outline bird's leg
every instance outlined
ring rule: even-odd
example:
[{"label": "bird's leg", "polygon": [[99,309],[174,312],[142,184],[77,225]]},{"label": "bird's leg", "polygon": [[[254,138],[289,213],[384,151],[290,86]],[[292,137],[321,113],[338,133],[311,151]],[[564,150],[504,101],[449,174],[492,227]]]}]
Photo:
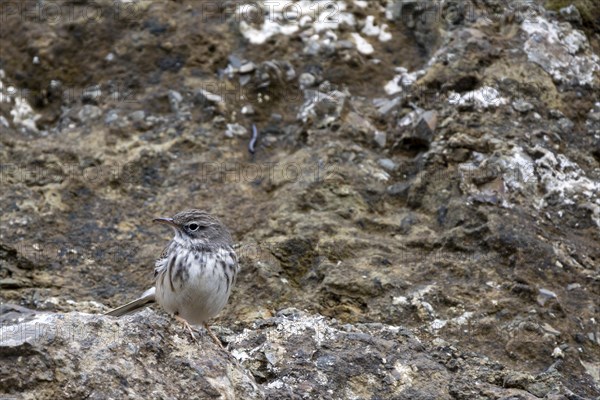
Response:
[{"label": "bird's leg", "polygon": [[198,343],[198,340],[195,338],[192,327],[189,324],[186,320],[182,318],[177,315],[174,315],[175,319],[182,323],[187,330],[188,330],[194,342]]},{"label": "bird's leg", "polygon": [[218,346],[222,349],[224,349],[224,348],[221,342],[217,337],[210,329],[207,323],[205,322],[203,325],[209,335]]}]

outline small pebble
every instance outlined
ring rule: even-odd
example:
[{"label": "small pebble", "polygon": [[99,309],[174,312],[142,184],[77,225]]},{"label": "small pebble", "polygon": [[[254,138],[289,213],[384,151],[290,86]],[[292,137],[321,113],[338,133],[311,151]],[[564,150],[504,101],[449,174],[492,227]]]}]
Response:
[{"label": "small pebble", "polygon": [[240,75],[241,74],[246,74],[251,72],[255,70],[256,69],[256,65],[252,62],[248,62],[244,64],[239,68]]},{"label": "small pebble", "polygon": [[552,357],[555,358],[564,358],[564,354],[562,350],[558,347],[555,347],[552,353]]},{"label": "small pebble", "polygon": [[226,137],[232,138],[236,136],[247,136],[248,132],[246,128],[245,127],[241,125],[236,123],[237,124],[227,124],[227,128],[225,133]]},{"label": "small pebble", "polygon": [[559,125],[562,131],[566,133],[567,132],[571,132],[575,125],[570,119],[566,118],[560,118],[558,122]]},{"label": "small pebble", "polygon": [[247,115],[251,115],[255,114],[255,111],[252,105],[246,105],[242,107],[241,112],[242,114]]},{"label": "small pebble", "polygon": [[385,159],[382,159],[378,160],[378,165],[388,171],[392,171],[396,170],[397,166],[391,159],[383,158]]},{"label": "small pebble", "polygon": [[309,73],[302,73],[298,79],[300,87],[303,89],[313,87],[316,81],[316,80],[315,76]]},{"label": "small pebble", "polygon": [[524,99],[518,99],[512,102],[512,104],[513,109],[517,111],[522,113],[526,113],[530,111],[534,108],[532,104],[523,100]]},{"label": "small pebble", "polygon": [[135,122],[143,121],[145,118],[145,113],[143,110],[139,110],[129,114],[130,121],[131,120]]},{"label": "small pebble", "polygon": [[378,147],[384,148],[386,144],[387,138],[387,136],[385,132],[379,131],[375,131],[374,136],[374,138],[375,142],[380,146]]}]

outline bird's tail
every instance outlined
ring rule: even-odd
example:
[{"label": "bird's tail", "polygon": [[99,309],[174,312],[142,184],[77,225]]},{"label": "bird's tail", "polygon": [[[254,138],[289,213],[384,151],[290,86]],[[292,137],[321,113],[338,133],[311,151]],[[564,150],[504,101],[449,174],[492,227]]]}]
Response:
[{"label": "bird's tail", "polygon": [[146,307],[146,306],[155,302],[155,287],[152,287],[143,293],[141,297],[131,302],[117,308],[106,313],[105,315],[107,315],[119,317],[125,315],[142,308]]}]

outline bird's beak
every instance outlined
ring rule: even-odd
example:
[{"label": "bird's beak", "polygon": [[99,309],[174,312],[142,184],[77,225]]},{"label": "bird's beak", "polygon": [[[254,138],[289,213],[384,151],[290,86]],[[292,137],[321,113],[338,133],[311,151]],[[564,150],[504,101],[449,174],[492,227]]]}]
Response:
[{"label": "bird's beak", "polygon": [[159,223],[171,226],[175,228],[178,228],[177,224],[176,224],[172,218],[157,218],[152,220],[154,221],[152,222]]}]

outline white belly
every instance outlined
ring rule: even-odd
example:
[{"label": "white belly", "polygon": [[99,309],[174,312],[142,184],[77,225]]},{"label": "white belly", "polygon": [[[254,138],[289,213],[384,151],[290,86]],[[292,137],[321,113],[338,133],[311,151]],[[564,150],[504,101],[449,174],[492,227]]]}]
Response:
[{"label": "white belly", "polygon": [[167,312],[180,316],[191,324],[200,324],[217,315],[225,306],[230,295],[237,269],[237,263],[226,250],[215,253],[204,253],[200,254],[189,252],[180,252],[178,257],[174,260],[166,258],[163,272],[157,276],[156,289],[156,300]]}]

